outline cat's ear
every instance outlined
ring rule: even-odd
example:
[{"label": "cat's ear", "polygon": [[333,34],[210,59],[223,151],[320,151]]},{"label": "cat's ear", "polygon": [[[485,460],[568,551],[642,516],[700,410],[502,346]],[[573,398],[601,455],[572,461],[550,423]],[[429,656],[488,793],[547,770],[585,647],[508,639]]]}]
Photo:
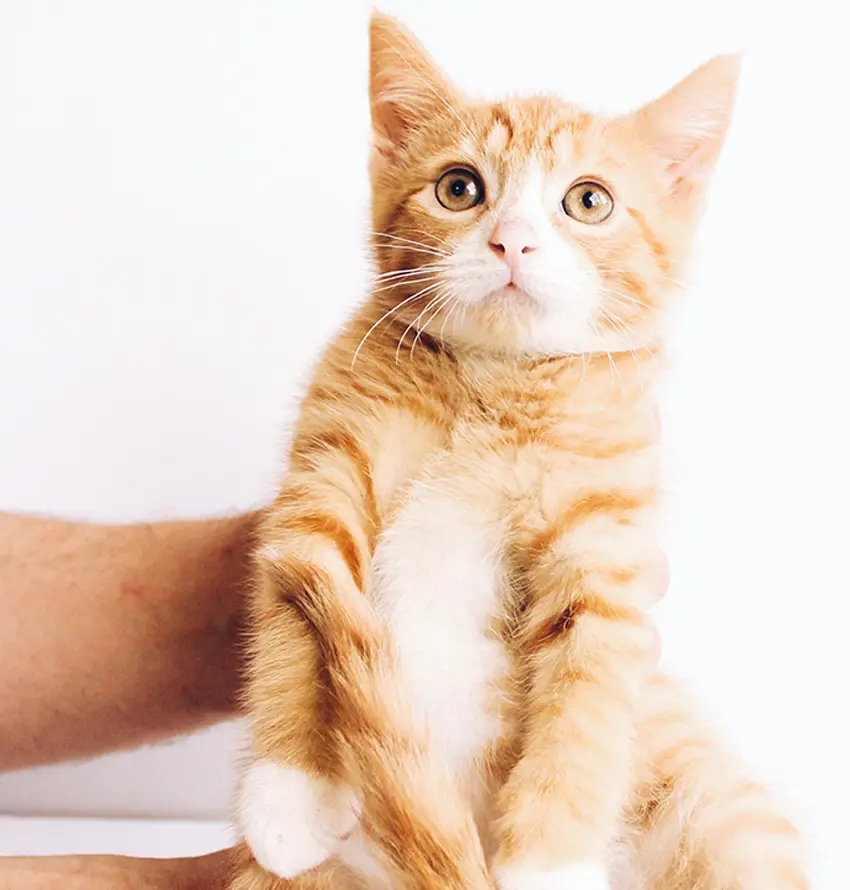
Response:
[{"label": "cat's ear", "polygon": [[447,107],[453,107],[461,96],[443,75],[422,46],[410,32],[392,17],[375,12],[370,20],[370,102],[375,148],[381,155],[390,156],[407,143],[411,134],[419,125]]},{"label": "cat's ear", "polygon": [[662,97],[646,106],[635,115],[640,135],[663,165],[669,179],[670,193],[686,203],[700,194],[716,163],[731,119],[741,62],[740,55],[722,55],[709,61],[692,73]]}]

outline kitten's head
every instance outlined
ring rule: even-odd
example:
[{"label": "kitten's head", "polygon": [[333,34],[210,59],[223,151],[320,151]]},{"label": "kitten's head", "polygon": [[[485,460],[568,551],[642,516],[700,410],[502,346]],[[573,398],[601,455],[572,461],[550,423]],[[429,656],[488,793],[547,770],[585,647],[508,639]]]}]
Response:
[{"label": "kitten's head", "polygon": [[538,355],[623,351],[657,343],[664,307],[687,258],[704,189],[728,125],[739,68],[737,56],[722,56],[708,62],[660,99],[633,114],[612,118],[592,115],[556,99],[535,97],[488,104],[466,98],[444,77],[413,37],[391,18],[379,14],[372,17],[370,86],[374,145],[372,160],[373,239],[381,275],[375,290],[382,307],[404,321],[455,343],[487,350]]}]

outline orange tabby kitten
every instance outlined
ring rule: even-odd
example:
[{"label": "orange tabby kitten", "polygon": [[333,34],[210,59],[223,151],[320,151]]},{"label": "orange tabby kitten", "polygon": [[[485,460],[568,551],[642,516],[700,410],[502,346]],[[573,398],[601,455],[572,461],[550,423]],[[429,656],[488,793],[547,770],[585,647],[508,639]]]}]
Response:
[{"label": "orange tabby kitten", "polygon": [[373,241],[379,271],[370,297],[325,352],[303,404],[285,484],[265,519],[257,552],[248,696],[255,754],[239,789],[239,823],[251,854],[233,883],[240,890],[289,883],[462,890],[603,890],[608,887],[669,890],[806,890],[799,838],[762,790],[708,734],[674,685],[653,673],[648,621],[658,481],[652,394],[665,313],[689,251],[704,189],[727,128],[739,66],[736,57],[715,58],[657,101],[629,116],[603,119],[549,97],[486,103],[463,97],[442,75],[410,35],[388,17],[371,22]]}]

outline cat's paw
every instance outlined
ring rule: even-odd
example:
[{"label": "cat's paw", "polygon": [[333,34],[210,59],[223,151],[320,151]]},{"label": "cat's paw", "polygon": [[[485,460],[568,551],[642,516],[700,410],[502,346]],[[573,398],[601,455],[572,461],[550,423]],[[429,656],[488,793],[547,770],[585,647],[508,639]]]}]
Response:
[{"label": "cat's paw", "polygon": [[265,760],[256,760],[248,769],[240,786],[237,807],[239,827],[257,862],[268,871],[280,877],[290,879],[323,863],[336,852],[342,840],[357,824],[356,806],[352,795],[334,787],[327,781],[313,777],[300,770]]},{"label": "cat's paw", "polygon": [[600,862],[572,862],[554,870],[544,870],[526,867],[508,867],[498,870],[495,875],[499,890],[610,890],[607,868]]}]

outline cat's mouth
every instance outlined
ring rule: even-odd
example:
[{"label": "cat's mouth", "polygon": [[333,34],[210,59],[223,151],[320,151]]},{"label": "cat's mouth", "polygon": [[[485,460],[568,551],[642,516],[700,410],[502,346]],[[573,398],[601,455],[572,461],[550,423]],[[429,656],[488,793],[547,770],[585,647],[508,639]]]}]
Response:
[{"label": "cat's mouth", "polygon": [[520,307],[536,309],[541,309],[541,304],[534,296],[511,280],[510,282],[496,289],[489,294],[487,299],[505,304],[512,307]]}]

